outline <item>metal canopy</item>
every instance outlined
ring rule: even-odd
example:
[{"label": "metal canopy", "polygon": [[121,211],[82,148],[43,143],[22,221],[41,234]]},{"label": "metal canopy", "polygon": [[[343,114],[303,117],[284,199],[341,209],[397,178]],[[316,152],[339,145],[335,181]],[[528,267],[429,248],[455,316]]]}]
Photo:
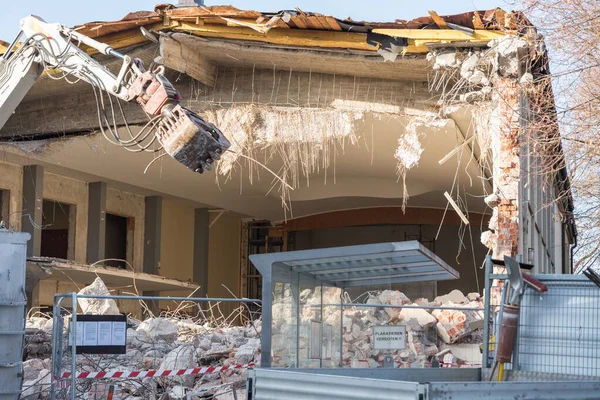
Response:
[{"label": "metal canopy", "polygon": [[249,259],[262,275],[262,316],[263,320],[261,336],[261,367],[266,368],[271,366],[271,351],[273,283],[291,283],[293,301],[297,311],[300,303],[298,285],[329,286],[344,288],[359,286],[457,279],[460,274],[417,241],[407,241],[309,250],[250,255]]},{"label": "metal canopy", "polygon": [[292,276],[309,277],[328,286],[347,287],[414,282],[447,280],[459,278],[459,273],[417,241],[406,241],[320,249],[251,255],[250,260],[264,277],[268,276],[272,282],[289,282]]}]

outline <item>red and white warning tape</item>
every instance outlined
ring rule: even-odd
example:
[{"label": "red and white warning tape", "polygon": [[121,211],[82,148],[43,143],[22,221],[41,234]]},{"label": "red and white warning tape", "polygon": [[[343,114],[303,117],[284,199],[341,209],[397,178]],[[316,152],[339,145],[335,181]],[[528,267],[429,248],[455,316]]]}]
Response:
[{"label": "red and white warning tape", "polygon": [[[211,373],[222,372],[228,370],[242,369],[254,367],[255,363],[251,363],[247,364],[242,364],[223,366],[217,366],[197,368],[188,369],[170,370],[120,371],[86,372],[81,372],[77,374],[76,379],[85,379],[124,378],[162,377],[192,375],[199,375]],[[71,377],[71,372],[64,372],[61,378],[66,379]]]}]

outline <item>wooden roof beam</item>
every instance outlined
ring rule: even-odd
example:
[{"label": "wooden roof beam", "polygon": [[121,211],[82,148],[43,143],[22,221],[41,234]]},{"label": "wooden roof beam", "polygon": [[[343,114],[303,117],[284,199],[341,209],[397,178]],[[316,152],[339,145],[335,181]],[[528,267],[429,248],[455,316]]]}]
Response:
[{"label": "wooden roof beam", "polygon": [[203,56],[197,47],[197,42],[194,38],[182,33],[176,33],[171,37],[160,36],[160,44],[161,54],[165,64],[169,68],[187,74],[193,78],[206,85],[211,87],[215,84],[217,65],[215,62]]},{"label": "wooden roof beam", "polygon": [[448,29],[448,25],[446,23],[435,11],[431,10],[428,11],[433,20],[440,29]]}]

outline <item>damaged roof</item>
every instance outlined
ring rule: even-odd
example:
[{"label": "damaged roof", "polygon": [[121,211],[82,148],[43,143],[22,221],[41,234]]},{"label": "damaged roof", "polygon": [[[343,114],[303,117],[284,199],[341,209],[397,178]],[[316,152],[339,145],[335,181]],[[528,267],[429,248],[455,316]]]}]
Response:
[{"label": "damaged roof", "polygon": [[261,12],[250,10],[241,10],[231,6],[208,6],[188,8],[178,8],[168,4],[160,4],[152,11],[141,11],[130,13],[119,21],[105,22],[91,22],[75,27],[77,31],[118,48],[144,42],[149,39],[140,32],[140,26],[149,31],[177,31],[205,37],[250,41],[292,46],[330,48],[400,53],[428,53],[428,44],[463,42],[472,43],[484,43],[507,34],[514,33],[523,17],[520,12],[507,12],[497,9],[442,16],[430,10],[428,16],[408,21],[398,19],[392,22],[374,22],[356,21],[303,11],[299,9],[274,12]]}]

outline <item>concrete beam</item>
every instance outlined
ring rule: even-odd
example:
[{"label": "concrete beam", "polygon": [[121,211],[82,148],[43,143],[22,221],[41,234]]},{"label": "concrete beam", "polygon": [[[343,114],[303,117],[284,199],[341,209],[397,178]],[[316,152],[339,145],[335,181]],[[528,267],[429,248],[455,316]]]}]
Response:
[{"label": "concrete beam", "polygon": [[[170,71],[166,74],[186,101],[186,107],[196,111],[213,108],[217,105],[225,107],[251,103],[261,105],[295,108],[299,107],[330,108],[332,104],[355,104],[349,109],[398,109],[397,113],[411,112],[415,109],[434,109],[437,99],[429,91],[427,82],[355,77],[350,75],[340,75],[309,72],[299,72],[292,68],[286,70],[262,69],[250,67],[228,67],[219,65],[213,86],[202,85],[186,74]],[[43,137],[63,136],[67,133],[83,134],[98,130],[98,124],[96,100],[89,88],[85,87],[71,93],[60,102],[55,101],[56,96],[50,90],[37,97],[27,97],[0,131],[0,137],[30,136]],[[140,106],[134,103],[123,103],[124,112],[130,124],[142,124],[148,121]],[[54,86],[58,91],[61,86]]]},{"label": "concrete beam", "polygon": [[38,165],[31,165],[23,167],[23,212],[22,231],[30,233],[32,239],[27,242],[27,257],[40,256],[41,246],[41,235],[43,196],[43,180],[44,170],[42,166]]},{"label": "concrete beam", "polygon": [[106,182],[93,182],[88,185],[89,196],[88,215],[87,259],[87,263],[91,264],[105,258],[106,213],[106,198],[107,186]]},{"label": "concrete beam", "polygon": [[[148,274],[159,275],[161,238],[162,199],[160,196],[150,196],[145,198],[145,212],[144,243],[143,272]],[[147,304],[151,312],[156,316],[159,308],[157,301],[149,301]],[[144,291],[143,296],[158,296],[160,292],[154,291]]]},{"label": "concrete beam", "polygon": [[195,297],[201,297],[206,296],[207,292],[208,278],[208,260],[209,238],[209,213],[207,208],[195,209],[194,236],[193,274],[193,281],[201,287]]},{"label": "concrete beam", "polygon": [[162,36],[160,38],[160,51],[166,66],[172,69],[186,74],[206,85],[210,87],[214,86],[216,78],[217,64],[213,61],[207,58],[193,47],[190,44],[195,42],[195,38],[187,34],[175,33],[170,38]]},{"label": "concrete beam", "polygon": [[[288,220],[283,226],[289,232],[343,227],[362,226],[368,226],[392,224],[403,225],[437,225],[443,220],[445,226],[459,226],[462,222],[458,215],[454,213],[448,213],[444,216],[444,209],[420,208],[407,207],[404,213],[400,207],[379,207],[377,208],[371,208],[336,211]],[[490,216],[486,216],[478,213],[470,213],[469,217],[471,225],[478,226],[483,223],[487,224]]]}]

